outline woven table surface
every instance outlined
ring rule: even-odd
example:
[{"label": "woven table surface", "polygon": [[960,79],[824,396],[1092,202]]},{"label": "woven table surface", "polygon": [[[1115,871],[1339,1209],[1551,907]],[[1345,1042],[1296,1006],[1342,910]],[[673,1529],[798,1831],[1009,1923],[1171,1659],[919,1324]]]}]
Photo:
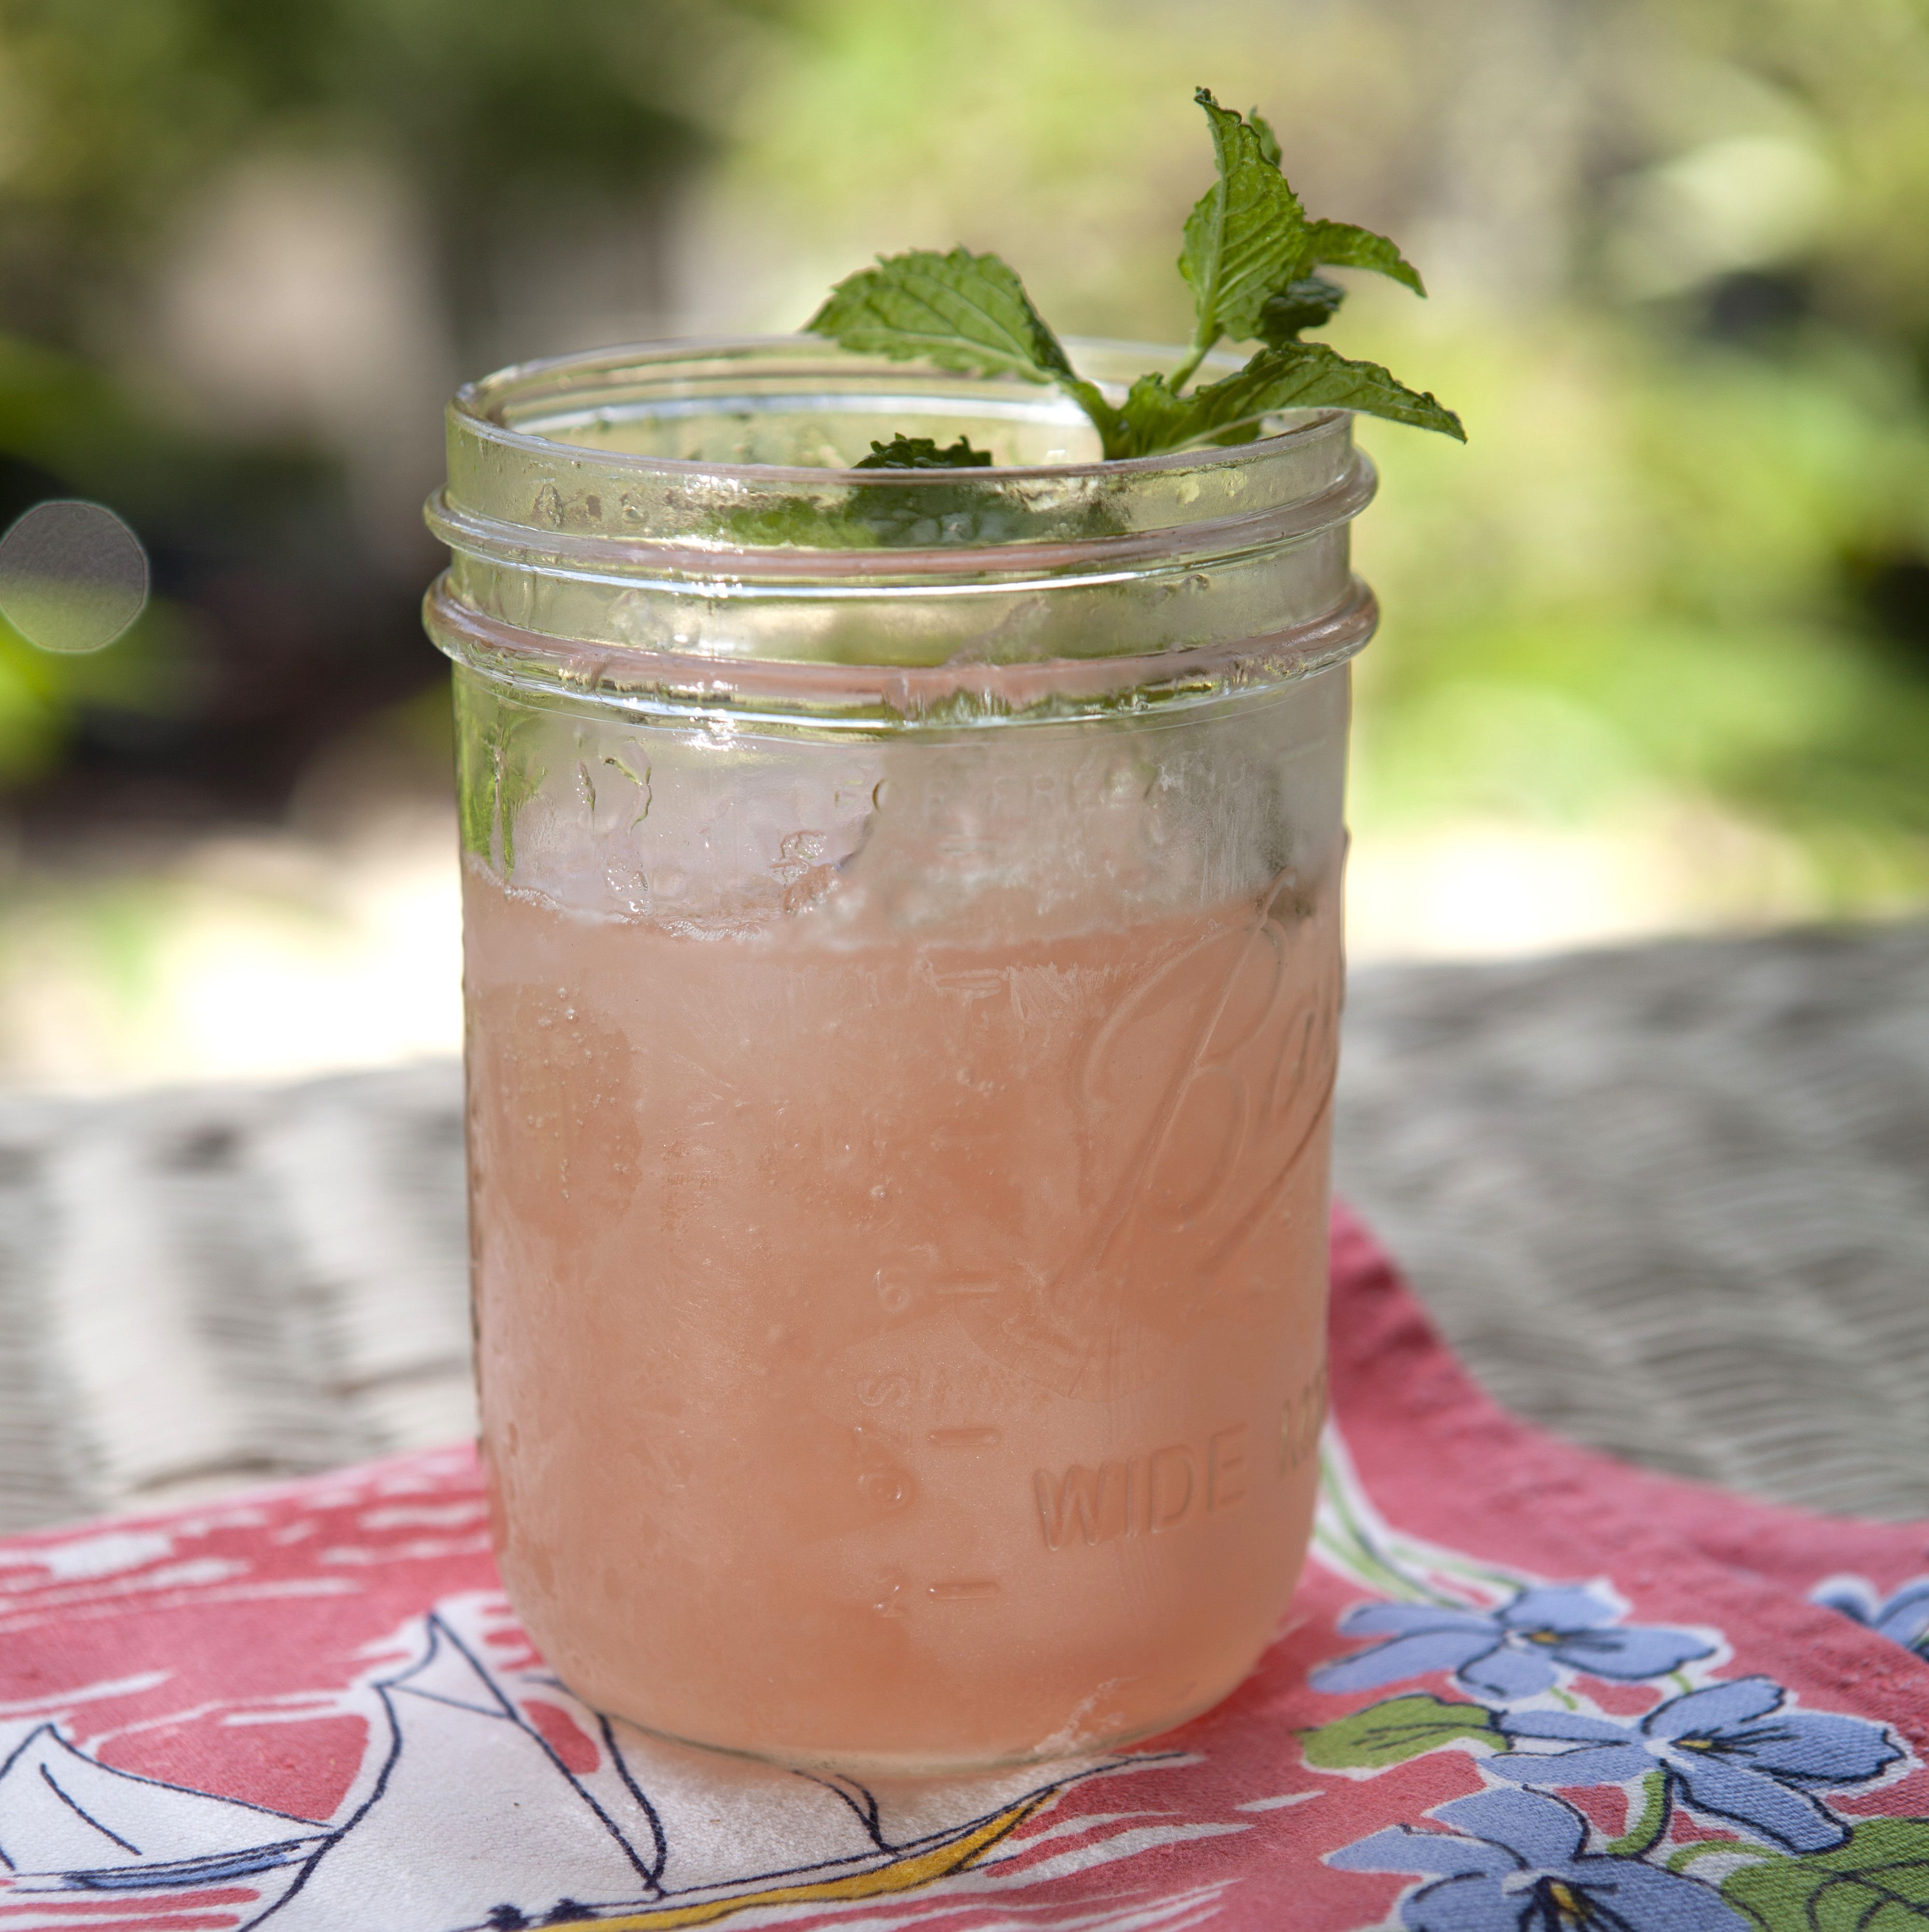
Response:
[{"label": "woven table surface", "polygon": [[[1621,1456],[1809,1506],[1898,1516],[1929,1514],[1929,924],[1639,947],[1523,964],[1379,967],[1352,977],[1337,1118],[1337,1181],[1399,1258],[1473,1370],[1515,1411]],[[470,1431],[459,1070],[434,1064],[288,1086],[163,1092],[112,1101],[0,1097],[0,1531],[199,1495],[458,1437]]]}]

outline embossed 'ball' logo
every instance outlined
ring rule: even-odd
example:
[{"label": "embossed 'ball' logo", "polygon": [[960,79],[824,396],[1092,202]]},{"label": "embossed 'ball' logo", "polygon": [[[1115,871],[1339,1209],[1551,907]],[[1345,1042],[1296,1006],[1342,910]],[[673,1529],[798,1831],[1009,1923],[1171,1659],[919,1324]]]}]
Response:
[{"label": "embossed 'ball' logo", "polygon": [[1340,959],[1331,886],[1302,898],[1294,874],[1278,878],[1244,923],[1215,927],[1128,986],[1093,1035],[1079,1066],[1078,1107],[1084,1123],[1081,1240],[1052,1277],[956,1304],[958,1318],[987,1352],[1063,1394],[1102,1400],[1149,1384],[1170,1368],[1178,1343],[1210,1312],[1255,1238],[1275,1214],[1328,1106],[1336,1069]]}]

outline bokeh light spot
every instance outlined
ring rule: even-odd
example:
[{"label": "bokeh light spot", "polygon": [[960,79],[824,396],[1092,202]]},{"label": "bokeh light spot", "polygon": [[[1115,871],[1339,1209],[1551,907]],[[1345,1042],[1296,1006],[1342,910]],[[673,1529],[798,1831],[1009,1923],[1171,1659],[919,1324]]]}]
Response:
[{"label": "bokeh light spot", "polygon": [[28,509],[0,538],[0,616],[32,644],[49,651],[77,654],[101,650],[121,636],[139,616],[148,598],[149,578],[148,558],[138,537],[121,518],[101,505],[79,500],[52,500]]}]

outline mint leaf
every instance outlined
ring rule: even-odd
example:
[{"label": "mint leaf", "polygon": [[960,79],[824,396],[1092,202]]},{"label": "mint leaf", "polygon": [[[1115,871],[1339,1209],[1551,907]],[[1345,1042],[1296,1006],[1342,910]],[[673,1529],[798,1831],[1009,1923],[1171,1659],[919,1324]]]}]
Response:
[{"label": "mint leaf", "polygon": [[1117,454],[1141,455],[1178,447],[1211,436],[1232,441],[1232,433],[1279,410],[1324,406],[1342,408],[1435,430],[1466,441],[1460,418],[1429,393],[1414,392],[1378,364],[1343,358],[1324,344],[1289,341],[1257,352],[1244,368],[1186,397],[1177,395],[1166,377],[1153,374],[1135,382],[1124,409],[1127,431]]},{"label": "mint leaf", "polygon": [[1328,323],[1346,298],[1346,290],[1320,275],[1310,275],[1296,280],[1268,300],[1262,308],[1257,333],[1260,339],[1272,346],[1297,341],[1302,330]]},{"label": "mint leaf", "polygon": [[464,848],[488,860],[500,827],[500,848],[504,868],[512,872],[515,859],[515,830],[518,815],[537,792],[546,772],[536,759],[540,743],[531,728],[535,714],[500,708],[490,698],[479,697],[461,704],[458,721],[457,752],[460,823]]},{"label": "mint leaf", "polygon": [[1368,269],[1391,278],[1424,298],[1426,292],[1419,274],[1390,239],[1372,231],[1347,224],[1321,220],[1311,223],[1306,231],[1310,260],[1330,266]]},{"label": "mint leaf", "polygon": [[1129,392],[1122,412],[1124,428],[1117,450],[1108,450],[1108,454],[1127,457],[1151,454],[1176,447],[1197,433],[1190,427],[1196,412],[1197,398],[1176,395],[1165,375],[1153,374],[1138,378]]},{"label": "mint leaf", "polygon": [[1186,218],[1179,268],[1194,292],[1196,318],[1193,347],[1202,355],[1222,336],[1247,340],[1256,336],[1261,310],[1269,297],[1286,286],[1310,265],[1304,210],[1258,132],[1235,112],[1220,107],[1209,91],[1201,87],[1194,98],[1209,117],[1218,178]]},{"label": "mint leaf", "polygon": [[996,255],[976,255],[960,247],[946,254],[918,250],[886,258],[839,282],[806,327],[835,338],[848,349],[904,360],[922,358],[944,368],[1049,382],[1072,370],[1055,335],[1033,305],[1016,274]]},{"label": "mint leaf", "polygon": [[1482,1706],[1443,1700],[1427,1694],[1416,1694],[1383,1702],[1298,1735],[1306,1764],[1322,1770],[1380,1769],[1404,1761],[1461,1739],[1482,1740],[1498,1745],[1503,1742],[1492,1712]]},{"label": "mint leaf", "polygon": [[1096,386],[1078,377],[1059,341],[1032,303],[1017,274],[1000,257],[957,248],[946,254],[918,250],[886,258],[841,281],[805,326],[855,352],[880,354],[896,360],[925,359],[941,368],[1058,384],[1086,412],[1109,447],[1118,418]]},{"label": "mint leaf", "polygon": [[898,434],[888,444],[872,440],[870,454],[852,466],[857,470],[939,470],[989,466],[993,460],[990,452],[975,449],[962,434],[955,443],[941,449],[931,437],[913,438]]},{"label": "mint leaf", "polygon": [[1324,344],[1292,342],[1258,351],[1244,369],[1196,393],[1195,416],[1184,441],[1250,422],[1278,410],[1324,406],[1342,408],[1439,431],[1465,442],[1465,431],[1459,418],[1428,392],[1416,392],[1400,382],[1381,364],[1346,358]]},{"label": "mint leaf", "polygon": [[1276,168],[1282,170],[1282,152],[1277,136],[1268,120],[1256,106],[1247,111],[1246,121],[1258,140],[1262,156]]},{"label": "mint leaf", "polygon": [[1194,100],[1207,113],[1214,142],[1217,178],[1187,217],[1179,268],[1194,292],[1196,315],[1195,346],[1208,349],[1222,335],[1248,338],[1263,302],[1311,261],[1306,248],[1304,211],[1281,172],[1277,137],[1262,117],[1248,123],[1235,112],[1220,106],[1208,88],[1196,88]]}]

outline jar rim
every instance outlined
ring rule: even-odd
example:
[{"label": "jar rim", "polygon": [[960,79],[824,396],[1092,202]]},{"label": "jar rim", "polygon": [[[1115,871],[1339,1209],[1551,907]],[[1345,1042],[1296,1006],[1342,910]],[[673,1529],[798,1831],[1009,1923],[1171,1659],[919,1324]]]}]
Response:
[{"label": "jar rim", "polygon": [[[1344,428],[1353,412],[1333,407],[1277,413],[1305,417],[1282,429],[1237,444],[1190,446],[1144,456],[1040,464],[999,464],[984,469],[908,470],[747,462],[724,463],[591,446],[514,426],[506,416],[518,394],[572,374],[610,374],[704,360],[809,352],[854,375],[866,370],[905,377],[938,376],[960,384],[998,382],[916,362],[854,354],[823,337],[794,334],[734,337],[662,338],[512,363],[460,386],[449,403],[450,423],[503,449],[542,459],[571,452],[592,452],[598,464],[644,476],[740,476],[748,482],[845,488],[957,488],[973,484],[1076,482],[1104,477],[1155,476],[1186,469],[1210,472],[1283,452]],[[1166,345],[1069,336],[1064,344],[1072,358],[1130,354],[1150,370],[1174,368],[1190,352]],[[1200,361],[1201,374],[1230,374],[1243,365],[1236,358],[1216,350]],[[1012,378],[1008,384],[1049,397],[1051,385]]]},{"label": "jar rim", "polygon": [[[1147,658],[1265,640],[1269,676],[1324,657],[1336,614],[1354,606],[1346,528],[1374,493],[1373,466],[1354,445],[1349,411],[1282,412],[1249,442],[1112,461],[1028,461],[1096,442],[1084,412],[1054,386],[862,356],[811,336],[634,345],[520,365],[465,387],[449,410],[448,482],[427,506],[429,524],[454,555],[442,602],[431,602],[431,630],[458,656],[526,638],[532,668],[554,641],[569,660],[669,668],[670,660],[875,666],[892,673],[938,666],[1110,659],[1129,669]],[[924,471],[833,467],[878,429],[949,438],[960,428],[1006,461],[981,468]],[[1078,345],[1081,369],[1119,388],[1174,351],[1094,342]],[[506,628],[502,638],[470,634],[456,606]],[[765,454],[825,458],[812,464],[752,460]]]},{"label": "jar rim", "polygon": [[[463,388],[448,410],[448,482],[427,506],[430,524],[457,554],[586,578],[826,576],[846,581],[958,581],[990,570],[1043,568],[1078,576],[1141,566],[1146,540],[1170,560],[1298,541],[1354,516],[1372,494],[1373,470],[1354,445],[1350,411],[1280,412],[1249,440],[1128,459],[1035,461],[1096,440],[1084,412],[1053,386],[851,352],[814,335],[637,344],[520,364]],[[960,429],[1006,460],[980,467],[923,470],[849,467],[851,451],[880,429],[949,437]],[[1118,393],[1154,359],[1176,366],[1181,351],[1093,340],[1078,344],[1081,367]],[[809,463],[760,460],[765,454],[810,458]]]}]

